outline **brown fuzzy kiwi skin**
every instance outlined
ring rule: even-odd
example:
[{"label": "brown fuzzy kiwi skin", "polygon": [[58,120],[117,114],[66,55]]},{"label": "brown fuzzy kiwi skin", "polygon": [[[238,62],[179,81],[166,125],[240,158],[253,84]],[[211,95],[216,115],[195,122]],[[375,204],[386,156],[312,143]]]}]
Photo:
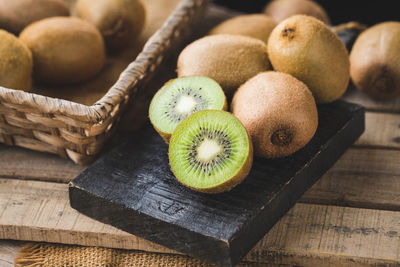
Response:
[{"label": "brown fuzzy kiwi skin", "polygon": [[312,16],[320,20],[326,24],[331,24],[330,19],[325,10],[317,3],[311,0],[272,0],[264,9],[264,14],[268,15],[278,23],[279,23],[289,17],[295,15],[300,14]]},{"label": "brown fuzzy kiwi skin", "polygon": [[57,16],[69,16],[70,12],[69,7],[64,1],[60,0],[0,0],[0,27],[9,31],[15,34],[19,34],[26,26],[34,22],[45,18]]},{"label": "brown fuzzy kiwi skin", "polygon": [[251,79],[241,86],[235,94],[231,105],[231,109],[233,113],[242,123],[253,140],[254,150],[255,155],[268,158],[284,157],[294,153],[303,147],[311,140],[315,133],[318,125],[318,115],[315,100],[305,84],[288,74],[270,71],[259,74]]},{"label": "brown fuzzy kiwi skin", "polygon": [[76,5],[77,16],[95,25],[103,35],[108,51],[113,52],[118,52],[122,49],[127,47],[138,38],[144,27],[146,15],[145,8],[141,0],[79,0]]},{"label": "brown fuzzy kiwi skin", "polygon": [[178,57],[177,70],[179,77],[188,76],[207,76],[219,83],[228,97],[232,96],[235,90],[242,84],[250,78],[259,73],[271,69],[268,57],[267,47],[264,42],[247,36],[224,34],[205,36],[197,40],[185,47]]},{"label": "brown fuzzy kiwi skin", "polygon": [[14,35],[3,30],[0,30],[0,86],[6,87],[12,89],[17,89],[27,91],[31,88],[32,76],[33,62],[31,53],[29,49],[17,38]]},{"label": "brown fuzzy kiwi skin", "polygon": [[[171,136],[171,134],[169,133],[164,132],[157,128],[156,125],[152,124],[154,128],[157,132],[162,138],[166,144],[169,144]],[[228,106],[226,98],[225,97],[225,102],[223,107],[222,109],[223,111],[227,111],[228,110]],[[151,120],[150,121],[151,123]]]},{"label": "brown fuzzy kiwi skin", "polygon": [[400,22],[385,22],[376,25],[368,29],[359,35],[350,53],[350,71],[352,80],[356,87],[373,98],[382,99],[389,99],[400,96]]},{"label": "brown fuzzy kiwi skin", "polygon": [[268,52],[271,63],[276,71],[288,73],[305,83],[312,92],[315,98],[317,103],[329,103],[334,101],[341,97],[347,89],[350,78],[350,64],[348,52],[345,46],[341,41],[336,34],[331,31],[326,25],[319,20],[309,16],[301,15],[295,15],[281,22],[272,32],[268,44]]},{"label": "brown fuzzy kiwi skin", "polygon": [[240,15],[233,18],[227,20],[214,27],[209,33],[210,35],[221,34],[237,34],[255,38],[267,43],[269,36],[273,29],[277,25],[275,21],[271,18],[263,14],[250,14],[248,15]]},{"label": "brown fuzzy kiwi skin", "polygon": [[28,26],[20,35],[20,39],[32,52],[34,64],[34,77],[37,82],[42,84],[63,85],[82,82],[90,79],[98,73],[102,68],[105,61],[105,51],[103,39],[99,31],[91,24],[78,18],[68,17],[52,17],[36,22]]}]

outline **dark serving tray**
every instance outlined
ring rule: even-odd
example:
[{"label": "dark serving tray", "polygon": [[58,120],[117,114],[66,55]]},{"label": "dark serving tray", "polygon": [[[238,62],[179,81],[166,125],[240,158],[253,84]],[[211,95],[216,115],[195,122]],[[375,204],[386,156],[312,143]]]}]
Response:
[{"label": "dark serving tray", "polygon": [[339,101],[331,104],[319,106],[319,127],[315,136],[306,147],[289,157],[278,159],[255,158],[252,170],[244,182],[229,192],[213,195],[199,193],[186,188],[177,182],[170,170],[168,163],[168,147],[151,127],[147,126],[128,141],[102,157],[70,183],[69,193],[71,206],[84,214],[138,236],[160,244],[170,248],[221,266],[231,266],[236,264],[296,202],[306,190],[312,186],[337,160],[345,151],[364,131],[364,109],[357,105]]}]

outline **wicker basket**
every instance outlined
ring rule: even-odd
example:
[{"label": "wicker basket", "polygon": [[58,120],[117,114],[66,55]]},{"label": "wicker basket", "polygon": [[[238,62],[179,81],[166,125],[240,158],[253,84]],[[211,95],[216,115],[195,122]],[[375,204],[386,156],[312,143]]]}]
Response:
[{"label": "wicker basket", "polygon": [[183,0],[169,17],[162,27],[148,40],[140,54],[121,74],[118,80],[108,91],[104,96],[93,105],[89,106],[61,99],[53,98],[11,89],[0,87],[0,143],[24,147],[30,149],[58,154],[65,158],[69,158],[79,164],[85,164],[91,162],[100,151],[106,140],[110,137],[127,105],[134,105],[134,99],[139,90],[144,90],[146,84],[163,61],[164,56],[176,50],[180,43],[184,32],[194,23],[198,20],[210,0]]}]

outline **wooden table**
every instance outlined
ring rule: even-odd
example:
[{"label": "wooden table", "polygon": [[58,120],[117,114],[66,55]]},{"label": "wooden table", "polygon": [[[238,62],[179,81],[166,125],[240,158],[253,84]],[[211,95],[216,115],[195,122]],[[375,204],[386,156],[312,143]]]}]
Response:
[{"label": "wooden table", "polygon": [[[276,264],[304,266],[339,265],[357,266],[369,264],[400,265],[400,98],[388,102],[374,101],[354,90],[350,90],[344,98],[349,101],[361,104],[366,107],[366,132],[346,153],[328,173],[304,195],[300,201],[286,214],[246,257],[246,261],[259,263],[258,265]],[[133,236],[107,225],[102,224],[82,215],[70,208],[68,198],[68,182],[85,168],[68,161],[49,154],[0,145],[0,239],[8,239],[29,240],[133,249],[175,254],[176,252]],[[17,251],[23,242],[18,241],[0,240],[0,267],[12,266]]]},{"label": "wooden table", "polygon": [[[383,264],[400,265],[400,99],[387,102],[374,102],[354,89],[344,99],[362,104],[367,108],[365,133],[345,154],[329,172],[303,196],[301,200],[274,227],[247,256],[245,260],[262,263],[291,264],[303,266],[327,264],[349,265],[372,264]],[[49,154],[0,145],[0,238],[13,238],[17,239],[129,248],[168,253],[175,252],[130,235],[113,227],[99,223],[72,210],[68,205],[67,182],[85,168]],[[11,266],[17,250],[23,242],[9,241],[0,241],[0,266]]]}]

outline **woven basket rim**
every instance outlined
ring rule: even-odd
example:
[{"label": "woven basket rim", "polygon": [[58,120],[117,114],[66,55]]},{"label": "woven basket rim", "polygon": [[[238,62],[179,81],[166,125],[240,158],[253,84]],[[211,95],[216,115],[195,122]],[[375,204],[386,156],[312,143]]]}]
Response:
[{"label": "woven basket rim", "polygon": [[[182,0],[159,29],[148,39],[143,48],[136,58],[122,71],[117,81],[108,90],[104,96],[91,106],[71,101],[13,89],[7,88],[0,86],[0,102],[4,101],[10,103],[23,106],[27,106],[38,110],[44,113],[48,113],[64,115],[69,117],[73,117],[81,121],[92,123],[97,123],[103,120],[107,119],[114,107],[120,103],[129,94],[129,90],[139,81],[141,80],[144,74],[143,69],[147,70],[153,63],[156,58],[153,52],[155,47],[163,46],[163,43],[157,42],[156,40],[167,38],[160,38],[160,35],[168,37],[173,33],[175,28],[181,23],[180,18],[186,11],[199,2],[203,2],[203,0]],[[146,60],[152,54],[153,60]],[[143,73],[140,75],[137,73]]]}]

